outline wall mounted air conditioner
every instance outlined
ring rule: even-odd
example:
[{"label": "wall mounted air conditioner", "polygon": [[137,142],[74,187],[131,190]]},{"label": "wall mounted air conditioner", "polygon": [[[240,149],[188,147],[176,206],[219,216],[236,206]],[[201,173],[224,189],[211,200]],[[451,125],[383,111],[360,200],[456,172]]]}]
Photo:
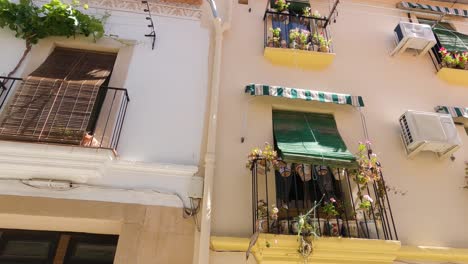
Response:
[{"label": "wall mounted air conditioner", "polygon": [[396,48],[392,51],[391,56],[402,53],[408,49],[413,49],[419,51],[419,56],[426,54],[437,42],[431,27],[429,25],[406,22],[401,21],[394,30],[395,37],[396,43]]},{"label": "wall mounted air conditioner", "polygon": [[403,142],[405,146],[408,157],[412,157],[422,151],[431,151],[436,153],[438,157],[442,159],[448,157],[458,149],[461,145],[461,141],[451,115],[447,114],[427,112],[422,112],[409,110],[402,115],[399,120],[401,128]]}]

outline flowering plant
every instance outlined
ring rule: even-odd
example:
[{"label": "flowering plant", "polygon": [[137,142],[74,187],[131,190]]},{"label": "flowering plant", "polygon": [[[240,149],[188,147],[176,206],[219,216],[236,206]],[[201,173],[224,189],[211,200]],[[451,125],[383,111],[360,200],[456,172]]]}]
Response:
[{"label": "flowering plant", "polygon": [[275,3],[276,8],[278,12],[282,12],[288,9],[290,4],[291,3],[287,3],[286,0],[276,0]]},{"label": "flowering plant", "polygon": [[331,198],[330,197],[329,202],[325,202],[324,206],[321,209],[322,211],[325,215],[327,219],[329,219],[338,215],[340,215],[339,214],[335,206],[336,202],[337,201],[333,198]]},{"label": "flowering plant", "polygon": [[359,209],[366,211],[367,211],[372,207],[373,199],[367,194],[362,197],[362,200],[359,206]]},{"label": "flowering plant", "polygon": [[275,47],[279,47],[280,45],[281,38],[280,36],[281,30],[278,26],[277,28],[271,28],[269,29],[272,34],[272,37],[269,37],[268,40],[269,45]]},{"label": "flowering plant", "polygon": [[263,149],[257,148],[252,149],[250,153],[248,155],[248,160],[246,166],[249,170],[253,169],[254,163],[255,161],[259,160],[261,164],[262,165],[266,165],[267,169],[270,164],[271,164],[275,167],[277,167],[278,163],[278,158],[277,153],[273,148],[267,141]]},{"label": "flowering plant", "polygon": [[468,64],[468,52],[461,52],[463,53],[457,52],[449,52],[446,48],[442,47],[439,49],[439,53],[441,56],[443,66],[451,68],[467,69],[466,68]]},{"label": "flowering plant", "polygon": [[328,49],[330,44],[331,44],[331,40],[328,40],[324,37],[323,32],[319,34],[317,33],[315,33],[313,37],[313,42],[318,45],[321,49]]},{"label": "flowering plant", "polygon": [[269,29],[275,39],[276,36],[276,38],[280,38],[281,28],[277,27],[278,28],[271,28]]},{"label": "flowering plant", "polygon": [[297,29],[291,29],[289,32],[289,39],[290,43],[297,42],[298,39],[300,34],[299,31],[299,29],[295,28]]},{"label": "flowering plant", "polygon": [[311,15],[311,8],[309,7],[304,7],[302,10],[303,17],[304,16],[310,17]]},{"label": "flowering plant", "polygon": [[308,30],[300,30],[298,38],[299,40],[299,44],[304,45],[306,45],[307,44],[309,39],[310,33]]}]

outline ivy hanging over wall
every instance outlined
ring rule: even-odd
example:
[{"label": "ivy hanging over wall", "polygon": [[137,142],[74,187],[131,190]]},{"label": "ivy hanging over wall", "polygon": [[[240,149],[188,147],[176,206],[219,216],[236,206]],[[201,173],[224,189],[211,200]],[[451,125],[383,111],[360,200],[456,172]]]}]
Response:
[{"label": "ivy hanging over wall", "polygon": [[62,3],[60,0],[51,0],[50,2],[39,7],[34,4],[32,0],[20,0],[19,3],[14,3],[9,0],[0,0],[0,28],[8,28],[14,32],[16,37],[25,40],[26,49],[15,68],[8,74],[8,77],[13,76],[21,65],[31,50],[32,46],[37,43],[41,39],[53,36],[61,36],[70,37],[78,35],[91,36],[97,39],[104,35],[104,21],[107,17],[99,18],[85,14],[78,9],[88,10],[88,5],[80,5],[79,1],[74,0],[69,4]]}]

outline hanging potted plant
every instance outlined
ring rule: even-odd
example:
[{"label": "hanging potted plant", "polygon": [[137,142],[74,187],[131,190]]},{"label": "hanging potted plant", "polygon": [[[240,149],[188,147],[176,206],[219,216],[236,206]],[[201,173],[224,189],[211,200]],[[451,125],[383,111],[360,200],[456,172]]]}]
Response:
[{"label": "hanging potted plant", "polygon": [[252,149],[248,156],[246,167],[250,170],[254,169],[254,166],[256,163],[260,172],[265,172],[269,171],[271,164],[275,168],[279,167],[278,166],[278,158],[277,153],[270,144],[266,142],[264,147],[263,149],[257,148]]}]

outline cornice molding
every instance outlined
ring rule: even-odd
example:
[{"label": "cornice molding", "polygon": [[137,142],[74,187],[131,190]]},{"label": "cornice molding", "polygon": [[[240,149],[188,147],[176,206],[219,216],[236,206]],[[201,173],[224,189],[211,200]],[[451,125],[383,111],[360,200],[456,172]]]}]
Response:
[{"label": "cornice molding", "polygon": [[[195,0],[182,0],[174,2],[171,2],[159,0],[148,0],[152,14],[164,16],[185,18],[199,20],[202,15],[202,11],[199,4],[198,6],[196,3],[201,3],[201,1]],[[104,8],[114,10],[130,11],[144,13],[143,11],[144,7],[141,3],[141,1],[133,0],[88,0],[88,4],[92,7]]]}]

